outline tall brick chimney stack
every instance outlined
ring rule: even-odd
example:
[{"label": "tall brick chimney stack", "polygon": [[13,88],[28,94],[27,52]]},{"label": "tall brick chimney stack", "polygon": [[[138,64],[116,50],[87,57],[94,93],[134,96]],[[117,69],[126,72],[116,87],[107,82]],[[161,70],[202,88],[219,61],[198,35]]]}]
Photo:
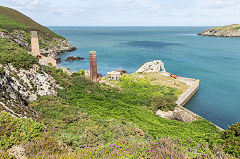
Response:
[{"label": "tall brick chimney stack", "polygon": [[39,43],[38,38],[37,31],[32,31],[30,32],[31,36],[31,51],[33,56],[41,55],[40,54],[39,47]]},{"label": "tall brick chimney stack", "polygon": [[90,53],[90,79],[94,82],[98,82],[97,77],[97,73],[98,75],[97,70],[97,62],[96,55],[96,51],[92,51],[88,52]]}]

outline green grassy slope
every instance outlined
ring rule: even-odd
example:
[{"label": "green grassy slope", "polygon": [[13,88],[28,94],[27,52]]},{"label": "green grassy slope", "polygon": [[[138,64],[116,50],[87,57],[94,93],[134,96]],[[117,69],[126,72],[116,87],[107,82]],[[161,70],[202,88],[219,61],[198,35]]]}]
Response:
[{"label": "green grassy slope", "polygon": [[230,25],[219,27],[212,28],[212,29],[224,31],[229,31],[240,30],[240,24],[233,24],[231,25]]},{"label": "green grassy slope", "polygon": [[0,6],[0,28],[8,31],[11,32],[14,30],[23,30],[27,32],[34,31],[38,31],[41,33],[39,34],[44,34],[49,36],[52,37],[64,38],[58,35],[47,28],[39,24],[30,18],[19,12],[13,9],[6,7]]},{"label": "green grassy slope", "polygon": [[32,56],[31,54],[27,53],[27,49],[19,46],[19,45],[13,42],[8,39],[4,38],[0,38],[0,64],[6,65],[9,63],[11,63],[14,67],[18,69],[21,68],[28,69],[32,68],[33,65],[38,63],[37,60],[38,62],[37,58]]},{"label": "green grassy slope", "polygon": [[[155,139],[165,137],[177,138],[184,141],[189,138],[193,139],[194,142],[204,141],[210,137],[221,133],[215,126],[206,120],[201,120],[190,123],[185,123],[161,118],[148,109],[153,101],[145,98],[147,92],[134,91],[142,88],[147,89],[153,89],[152,86],[146,85],[141,82],[137,84],[125,83],[125,88],[121,91],[118,89],[103,85],[93,83],[84,77],[78,76],[74,77],[68,76],[60,70],[45,68],[47,72],[54,76],[57,81],[65,88],[58,90],[58,97],[43,97],[31,104],[32,107],[44,114],[44,121],[52,126],[57,128],[61,127],[61,129],[57,129],[65,136],[59,135],[63,142],[67,142],[69,140],[66,136],[70,137],[76,149],[87,145],[94,145],[97,143],[107,143],[120,137],[132,135],[131,127],[138,127],[146,133],[145,137]],[[94,127],[98,127],[101,133],[96,133],[91,139],[84,138],[84,130],[92,129]],[[79,114],[86,113],[90,116],[92,121],[87,126],[81,122],[83,121],[79,116]],[[162,86],[157,89],[164,95],[175,93],[167,87]],[[120,127],[120,130],[114,133],[115,129],[110,128],[115,124],[116,127]],[[107,129],[101,128],[101,124],[106,124]],[[127,89],[127,84],[131,89]],[[81,124],[81,128],[77,126]],[[135,90],[131,88],[135,87]]]}]

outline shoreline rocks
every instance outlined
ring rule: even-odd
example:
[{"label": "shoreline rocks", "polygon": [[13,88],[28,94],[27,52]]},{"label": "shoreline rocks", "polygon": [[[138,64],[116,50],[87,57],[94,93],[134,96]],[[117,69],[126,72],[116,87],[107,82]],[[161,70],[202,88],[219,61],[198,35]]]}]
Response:
[{"label": "shoreline rocks", "polygon": [[77,57],[72,56],[68,56],[68,58],[64,61],[72,61],[83,60],[85,58],[81,57],[77,56]]},{"label": "shoreline rocks", "polygon": [[218,37],[240,37],[240,24],[232,24],[234,25],[230,25],[221,27],[216,27],[205,30],[197,35],[202,36]]}]

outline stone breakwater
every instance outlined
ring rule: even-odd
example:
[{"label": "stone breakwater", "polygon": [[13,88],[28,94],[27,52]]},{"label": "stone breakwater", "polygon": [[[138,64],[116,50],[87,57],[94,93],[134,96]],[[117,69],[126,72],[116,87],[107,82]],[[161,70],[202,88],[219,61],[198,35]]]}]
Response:
[{"label": "stone breakwater", "polygon": [[[181,121],[182,122],[192,122],[196,120],[202,119],[202,117],[183,107],[195,94],[198,90],[199,88],[200,80],[197,80],[192,78],[180,77],[176,76],[176,80],[177,80],[184,83],[190,87],[183,93],[183,94],[179,96],[178,100],[176,102],[177,106],[174,111],[168,111],[166,112],[159,109],[156,113],[156,115],[158,115],[163,118]],[[167,70],[164,67],[164,63],[160,60],[154,60],[156,61],[151,61],[146,63],[139,67],[139,69],[135,72],[138,73],[159,73],[165,76],[171,76],[171,74],[165,71]],[[219,130],[223,131],[224,130],[216,125],[215,125]]]},{"label": "stone breakwater", "polygon": [[[176,120],[183,122],[192,122],[196,120],[202,119],[204,118],[191,111],[183,107],[191,98],[195,95],[199,88],[200,80],[198,80],[190,78],[182,77],[178,77],[177,80],[182,82],[186,83],[189,87],[183,94],[179,96],[178,100],[176,102],[177,106],[174,111],[169,111],[167,112],[160,110],[157,111],[156,114],[163,118],[169,119]],[[214,124],[220,131],[224,131],[224,129],[223,129],[218,126]],[[166,72],[164,73],[160,73],[166,75],[170,75],[170,73]]]},{"label": "stone breakwater", "polygon": [[199,87],[200,80],[192,79],[193,78],[178,77],[177,80],[185,83],[189,86],[188,90],[183,93],[178,99],[176,102],[176,104],[180,106],[184,106],[191,98],[194,94],[198,91]]}]

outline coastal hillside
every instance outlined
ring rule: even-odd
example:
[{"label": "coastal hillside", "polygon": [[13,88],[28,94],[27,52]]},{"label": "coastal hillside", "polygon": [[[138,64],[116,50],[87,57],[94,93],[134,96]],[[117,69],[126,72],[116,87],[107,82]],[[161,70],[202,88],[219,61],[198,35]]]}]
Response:
[{"label": "coastal hillside", "polygon": [[[38,59],[29,53],[29,44],[27,40],[29,33],[27,29],[17,27],[20,22],[13,20],[16,25],[11,24],[15,29],[13,30],[2,27],[0,34],[0,135],[0,158],[7,159],[11,158],[22,159],[46,158],[55,159],[73,159],[78,158],[95,159],[118,158],[116,159],[133,158],[142,158],[146,159],[165,158],[232,158],[239,157],[239,143],[240,139],[239,132],[240,127],[238,123],[222,133],[214,124],[204,119],[200,118],[193,121],[184,122],[178,118],[170,120],[156,115],[157,110],[167,111],[176,109],[176,101],[178,97],[187,88],[182,82],[173,82],[168,78],[152,74],[139,74],[122,76],[115,86],[109,85],[105,83],[95,83],[88,79],[82,71],[71,73],[55,66],[50,65],[46,66],[40,65]],[[44,37],[39,34],[40,39],[46,42],[47,46],[42,46],[43,48],[50,47],[54,39],[63,39],[56,36],[49,39]],[[159,77],[163,78],[162,80],[154,79]],[[4,25],[8,24],[0,21]],[[58,53],[57,46],[55,52]]]},{"label": "coastal hillside", "polygon": [[34,21],[30,18],[19,12],[13,9],[1,6],[0,7],[0,28],[5,29],[9,31],[18,30],[30,31],[34,30],[43,33],[58,37],[64,38],[58,35],[51,31],[47,28],[41,25]]},{"label": "coastal hillside", "polygon": [[202,32],[197,35],[203,36],[207,36],[220,37],[240,37],[240,24],[234,24],[230,25],[221,27],[216,27],[205,30]]},{"label": "coastal hillside", "polygon": [[63,37],[53,32],[47,28],[39,24],[23,14],[13,9],[5,7],[0,6],[0,37],[5,38],[7,38],[14,42],[15,42],[22,46],[27,48],[28,51],[30,51],[30,31],[38,31],[38,35],[40,48],[40,52],[42,55],[51,57],[57,60],[57,62],[60,62],[60,57],[59,59],[58,54],[71,51],[76,50],[76,47],[74,47]]}]

